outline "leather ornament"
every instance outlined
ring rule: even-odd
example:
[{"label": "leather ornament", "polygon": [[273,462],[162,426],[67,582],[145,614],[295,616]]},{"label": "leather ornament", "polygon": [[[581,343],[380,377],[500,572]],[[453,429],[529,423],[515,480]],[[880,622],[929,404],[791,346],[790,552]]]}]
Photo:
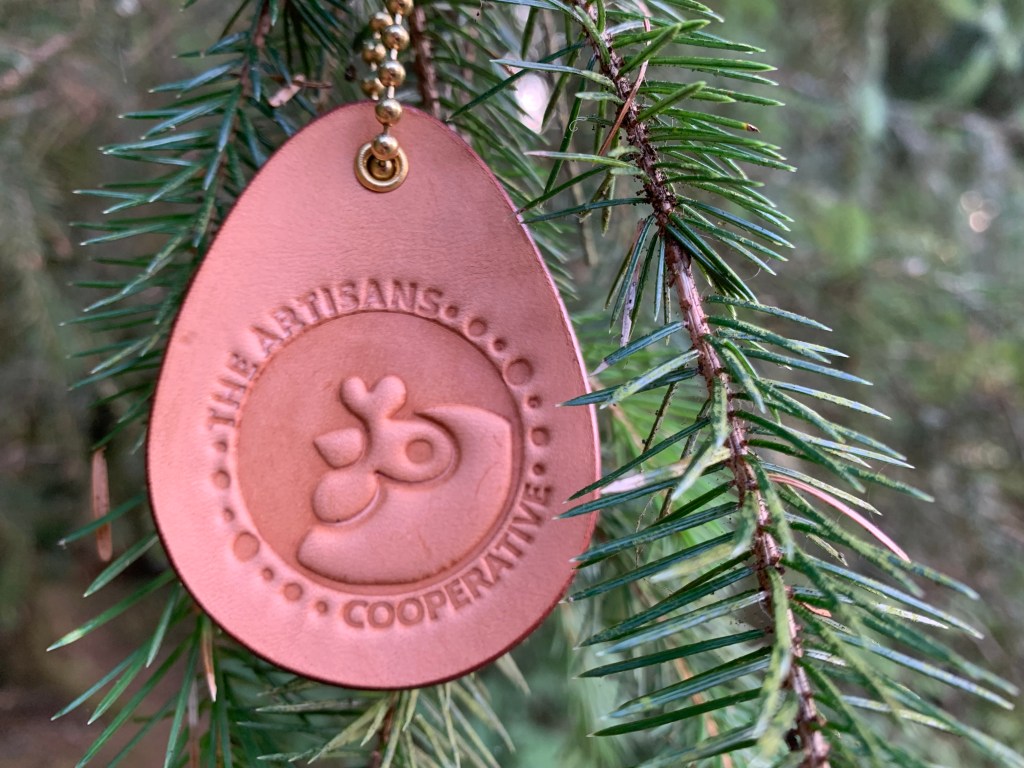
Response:
[{"label": "leather ornament", "polygon": [[400,187],[385,194],[364,189],[353,172],[353,159],[376,125],[372,103],[341,107],[308,126],[278,150],[236,203],[193,281],[167,349],[153,408],[147,454],[152,506],[165,548],[188,590],[215,621],[252,651],[299,674],[354,688],[405,688],[453,679],[501,655],[536,627],[562,596],[572,574],[571,559],[585,549],[593,526],[589,518],[554,520],[568,497],[599,474],[593,411],[555,406],[587,390],[579,351],[554,283],[500,185],[453,130],[411,108],[395,131],[408,158],[409,175]]}]

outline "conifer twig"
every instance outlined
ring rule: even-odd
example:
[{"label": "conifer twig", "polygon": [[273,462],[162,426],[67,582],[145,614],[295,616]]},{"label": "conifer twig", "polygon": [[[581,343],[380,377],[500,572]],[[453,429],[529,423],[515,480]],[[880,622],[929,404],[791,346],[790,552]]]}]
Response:
[{"label": "conifer twig", "polygon": [[368,768],[380,768],[383,763],[386,752],[388,747],[388,743],[392,736],[398,700],[398,696],[392,696],[387,708],[386,713],[378,731],[377,738],[377,744],[372,754]]},{"label": "conifer twig", "polygon": [[[650,138],[646,124],[638,119],[639,109],[631,97],[635,84],[621,72],[623,60],[613,47],[611,39],[607,37],[603,42],[608,54],[607,60],[600,60],[603,74],[612,81],[617,95],[623,100],[621,126],[629,142],[637,151],[636,163],[645,175],[643,182],[644,196],[653,209],[656,222],[665,242],[666,270],[675,288],[677,301],[693,345],[698,354],[698,367],[706,383],[709,397],[719,385],[726,393],[731,391],[731,378],[708,339],[711,332],[694,279],[691,256],[667,231],[677,202],[658,164],[658,152]],[[730,403],[728,410],[729,435],[726,442],[731,456],[729,461],[740,506],[748,496],[754,499],[757,517],[752,549],[755,557],[758,580],[767,605],[771,599],[771,589],[767,573],[770,568],[783,574],[781,549],[770,531],[772,518],[749,461],[745,426]],[[822,721],[808,677],[798,662],[803,655],[801,630],[792,611],[786,611],[795,662],[788,673],[787,685],[795,692],[798,704],[796,722],[792,731],[799,743],[793,745],[805,753],[801,768],[830,768],[830,746],[820,731]],[[596,20],[595,11],[578,0],[572,0],[575,6]],[[600,46],[588,29],[585,33],[596,52]]]},{"label": "conifer twig", "polygon": [[434,63],[432,46],[426,31],[426,21],[425,12],[422,7],[416,6],[407,19],[412,46],[415,52],[413,63],[417,76],[418,87],[420,92],[422,109],[436,119],[441,119],[437,71]]}]

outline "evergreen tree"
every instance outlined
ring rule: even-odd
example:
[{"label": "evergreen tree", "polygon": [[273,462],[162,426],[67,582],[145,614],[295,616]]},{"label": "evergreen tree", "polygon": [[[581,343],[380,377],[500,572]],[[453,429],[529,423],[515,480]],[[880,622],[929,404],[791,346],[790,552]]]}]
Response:
[{"label": "evergreen tree", "polygon": [[[601,406],[606,476],[579,494],[599,493],[565,515],[600,514],[598,538],[580,560],[580,575],[557,627],[578,650],[584,677],[608,680],[617,700],[608,713],[586,697],[575,703],[581,730],[606,713],[617,722],[579,745],[579,764],[621,766],[636,756],[647,765],[852,766],[927,765],[917,724],[958,736],[965,754],[1023,767],[1024,758],[949,714],[936,683],[1008,708],[1014,687],[956,652],[944,638],[978,630],[942,608],[930,583],[976,598],[972,589],[914,561],[873,522],[865,491],[871,483],[923,498],[923,493],[883,474],[878,465],[907,466],[905,458],[860,430],[829,418],[823,405],[847,408],[858,418],[881,414],[832,390],[830,380],[861,381],[832,363],[843,354],[820,343],[827,327],[759,300],[745,273],[773,271],[787,248],[787,218],[760,189],[765,172],[794,170],[755,127],[758,111],[778,106],[758,48],[728,39],[728,24],[696,0],[631,2],[510,0],[495,4],[428,3],[410,16],[415,73],[401,97],[446,120],[468,139],[505,186],[566,292],[586,309],[599,291],[608,295],[604,314],[580,310],[578,321],[586,353],[595,364],[595,391],[571,402]],[[117,441],[140,446],[163,347],[188,283],[224,218],[253,175],[282,142],[331,106],[363,98],[353,74],[374,6],[321,0],[246,0],[238,2],[219,39],[195,53],[195,75],[154,89],[169,96],[165,106],[125,116],[146,123],[142,139],[105,148],[107,154],[144,163],[150,171],[88,193],[110,202],[92,245],[137,238],[140,256],[120,262],[124,274],[80,318],[105,338],[85,385],[108,381],[118,418],[95,448]],[[259,765],[333,758],[342,766],[499,765],[494,745],[508,736],[481,680],[473,675],[429,689],[385,693],[338,690],[276,669],[220,633],[168,569],[52,646],[68,645],[147,600],[163,602],[152,636],[60,714],[99,698],[92,717],[116,713],[81,761],[114,764],[153,726],[170,722],[165,765]],[[116,556],[86,592],[97,592],[158,545],[152,530]],[[569,257],[582,250],[594,269],[615,258],[619,268],[603,287],[579,281]],[[146,506],[141,491],[67,538],[81,539]],[[138,729],[119,756],[103,752],[112,736],[126,726]],[[526,104],[527,84],[545,95],[542,110]],[[498,663],[511,681],[523,682],[509,657]],[[170,684],[169,698],[149,701]]]}]

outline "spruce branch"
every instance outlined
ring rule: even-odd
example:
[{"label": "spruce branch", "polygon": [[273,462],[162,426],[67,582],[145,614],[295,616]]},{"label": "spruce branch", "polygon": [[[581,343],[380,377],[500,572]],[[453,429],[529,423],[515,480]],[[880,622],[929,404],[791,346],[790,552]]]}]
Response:
[{"label": "spruce branch", "polygon": [[[772,517],[749,462],[746,428],[733,405],[731,393],[734,388],[732,379],[709,340],[711,331],[693,275],[693,256],[671,235],[670,226],[677,209],[677,201],[659,165],[660,157],[650,138],[647,126],[640,118],[635,96],[643,77],[643,68],[634,82],[623,71],[623,60],[616,50],[610,36],[599,39],[593,36],[596,29],[597,11],[592,5],[572,0],[573,5],[595,22],[595,26],[584,31],[590,45],[598,54],[602,73],[609,78],[623,104],[602,149],[609,145],[621,124],[629,143],[637,150],[636,163],[643,172],[642,183],[645,199],[652,208],[660,235],[664,241],[666,265],[693,348],[697,351],[697,366],[706,383],[708,397],[713,398],[717,387],[727,392],[730,401],[727,411],[729,464],[740,507],[750,496],[756,509],[756,525],[752,543],[757,575],[767,610],[771,614],[773,588],[767,573],[770,569],[783,576],[781,548],[772,533]],[[793,731],[805,756],[801,768],[829,768],[829,746],[820,731],[822,721],[817,709],[814,692],[800,662],[803,653],[800,627],[792,611],[786,608],[786,620],[794,661],[790,666],[787,683],[797,696],[798,712]]]},{"label": "spruce branch", "polygon": [[[494,65],[519,67],[506,84],[528,70],[555,80],[546,116],[566,115],[558,150],[530,153],[554,160],[544,191],[522,209],[553,203],[557,210],[530,216],[537,223],[601,211],[603,219],[641,203],[651,211],[640,221],[608,296],[612,320],[621,323],[620,346],[605,356],[594,375],[631,366],[640,374],[569,402],[614,407],[611,447],[634,443],[643,450],[579,493],[600,495],[565,512],[566,517],[606,510],[599,523],[605,539],[578,559],[581,569],[610,561],[622,571],[571,595],[575,601],[630,589],[624,616],[582,642],[584,648],[602,643],[602,654],[630,653],[653,643],[658,651],[590,669],[585,675],[603,677],[640,669],[653,677],[637,696],[610,713],[613,718],[640,717],[598,732],[617,736],[676,723],[686,747],[661,751],[644,765],[655,766],[752,755],[750,765],[918,765],[909,753],[885,745],[852,707],[890,714],[894,722],[940,722],[925,713],[925,701],[909,708],[873,655],[998,703],[1007,700],[967,679],[981,680],[978,669],[952,657],[947,646],[918,638],[909,623],[929,623],[937,608],[923,600],[911,574],[964,590],[915,562],[853,507],[875,511],[860,495],[869,481],[924,499],[926,495],[871,468],[870,461],[906,467],[903,457],[880,443],[819,413],[806,398],[880,416],[869,407],[831,392],[771,378],[759,369],[773,366],[857,382],[857,378],[831,367],[838,351],[775,332],[746,317],[764,315],[827,331],[819,322],[759,302],[725,256],[739,256],[767,273],[789,243],[780,235],[788,221],[740,166],[793,170],[751,123],[698,109],[685,102],[740,102],[768,107],[777,101],[717,84],[725,79],[766,85],[769,66],[725,53],[749,54],[758,50],[703,31],[717,16],[701,2],[682,0],[650,10],[642,3],[507,1],[562,15],[567,47],[537,60],[496,59]],[[896,592],[847,568],[845,550],[856,552],[909,591]],[[754,618],[755,634],[721,634],[726,621],[756,605],[770,621]],[[655,283],[654,313],[664,324],[639,337],[642,300],[650,282]],[[715,84],[662,79],[667,67],[720,77]],[[663,494],[660,514],[650,523],[645,508],[634,518],[628,508]],[[845,531],[819,504],[840,513],[881,546]],[[851,492],[796,469],[793,459],[836,477]],[[615,192],[617,177],[632,177],[641,188],[631,198]],[[671,674],[674,659],[693,656],[696,663],[687,677]],[[897,596],[915,611],[879,604],[871,590]],[[704,299],[695,284],[698,268],[718,292]],[[842,568],[805,553],[806,542],[825,550]],[[578,129],[586,123],[594,127],[593,149],[588,151]],[[728,694],[709,701],[703,692],[722,685]],[[942,629],[967,625],[945,612]],[[558,195],[571,191],[571,205],[558,210]],[[750,674],[762,681],[756,690],[742,685]],[[997,754],[991,743],[974,740],[983,753]],[[556,103],[564,93],[572,104],[563,114]],[[684,633],[706,633],[707,641],[684,640]],[[718,734],[696,727],[712,717]],[[691,378],[701,382],[701,395],[683,383]],[[667,450],[682,445],[681,457],[667,460]],[[1005,682],[985,677],[985,684],[1004,690]],[[890,646],[905,644],[914,652],[910,656]],[[689,46],[703,55],[676,55]],[[683,577],[673,592],[664,586]],[[672,306],[683,320],[671,322]]]},{"label": "spruce branch", "polygon": [[[601,678],[601,698],[573,693],[582,729],[599,711],[619,720],[597,734],[621,738],[581,739],[572,749],[588,767],[619,768],[635,758],[646,765],[795,766],[924,766],[916,744],[892,744],[885,727],[910,722],[958,736],[964,746],[1014,768],[1024,768],[1024,759],[925,698],[936,683],[1009,707],[1015,688],[962,655],[941,638],[952,632],[981,636],[971,625],[936,604],[916,583],[923,579],[976,600],[973,590],[916,562],[865,518],[876,510],[858,494],[866,482],[922,496],[870,467],[877,463],[906,468],[904,456],[817,410],[844,407],[863,417],[878,414],[866,405],[802,383],[811,376],[864,383],[831,365],[836,351],[768,329],[757,317],[828,331],[813,320],[758,302],[728,259],[771,273],[786,243],[787,220],[742,168],[791,169],[749,122],[717,114],[710,105],[733,102],[759,107],[778,103],[739,88],[767,83],[768,67],[744,58],[756,49],[705,32],[718,17],[698,0],[655,3],[508,0],[479,10],[473,2],[430,6],[409,18],[423,109],[446,117],[473,144],[522,212],[564,291],[573,291],[573,276],[559,265],[573,246],[566,236],[592,234],[585,217],[598,212],[605,235],[614,218],[642,211],[609,296],[615,343],[590,315],[578,318],[586,352],[603,358],[594,381],[628,370],[628,379],[572,401],[612,407],[603,447],[617,467],[580,494],[597,494],[565,515],[601,513],[599,540],[579,558],[581,582],[569,600],[587,608],[562,614],[565,632],[589,666],[582,677]],[[143,244],[148,250],[115,260],[127,277],[92,284],[106,291],[86,322],[116,339],[90,352],[101,359],[84,385],[110,387],[97,402],[121,409],[110,441],[133,424],[141,433],[165,334],[208,243],[246,182],[280,143],[329,104],[356,95],[330,77],[365,23],[340,0],[241,1],[221,39],[205,51],[206,70],[156,90],[176,97],[162,108],[132,115],[152,122],[142,140],[110,148],[110,154],[147,163],[158,177],[91,192],[111,203],[96,244]],[[165,762],[297,763],[326,757],[353,768],[498,764],[490,745],[508,738],[483,686],[474,675],[427,689],[390,694],[339,690],[277,670],[218,632],[166,570],[55,644],[71,643],[161,592],[161,618],[143,644],[63,711],[99,699],[94,714],[114,717],[82,762],[94,761],[119,729],[132,722],[158,684],[181,684],[142,721],[140,734],[165,717],[172,725]],[[531,73],[551,85],[543,137],[527,126],[514,86]],[[88,591],[104,588],[159,545],[148,529],[105,567]],[[79,540],[145,507],[141,495],[99,510],[97,518],[65,540]],[[588,251],[600,263],[612,238],[594,238]],[[695,73],[708,81],[679,82],[664,71]],[[714,286],[715,295],[700,295],[701,274]],[[863,563],[883,575],[869,578],[855,570]],[[553,133],[555,152],[542,149]]]}]

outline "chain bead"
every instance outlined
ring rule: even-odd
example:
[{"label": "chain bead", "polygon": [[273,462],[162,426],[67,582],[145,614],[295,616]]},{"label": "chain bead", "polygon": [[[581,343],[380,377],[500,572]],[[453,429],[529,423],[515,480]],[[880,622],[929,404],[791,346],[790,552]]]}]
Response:
[{"label": "chain bead", "polygon": [[383,126],[390,126],[396,124],[400,119],[403,112],[403,108],[399,101],[393,98],[387,98],[378,102],[375,108],[375,113],[378,120]]},{"label": "chain bead", "polygon": [[383,133],[374,137],[371,146],[371,151],[373,155],[377,160],[384,161],[392,160],[398,156],[399,150],[399,143],[397,139],[389,134]]},{"label": "chain bead", "polygon": [[405,70],[402,64],[393,60],[387,60],[380,64],[377,74],[380,82],[386,87],[400,87],[404,82],[406,74]]},{"label": "chain bead", "polygon": [[370,76],[363,79],[361,83],[361,89],[365,95],[373,99],[378,99],[385,90],[385,85],[375,76]]},{"label": "chain bead", "polygon": [[392,17],[387,13],[383,11],[378,11],[371,16],[369,23],[370,29],[375,32],[379,32],[394,23]]},{"label": "chain bead", "polygon": [[408,16],[411,12],[414,6],[413,0],[387,0],[386,7],[391,13],[397,15]]},{"label": "chain bead", "polygon": [[384,61],[387,57],[387,50],[383,44],[379,41],[374,39],[369,39],[364,42],[361,54],[363,61],[369,64],[378,64]]},{"label": "chain bead", "polygon": [[395,50],[404,50],[409,46],[410,38],[408,31],[402,26],[397,24],[393,24],[388,26],[382,31],[381,36],[384,43],[388,48]]}]

